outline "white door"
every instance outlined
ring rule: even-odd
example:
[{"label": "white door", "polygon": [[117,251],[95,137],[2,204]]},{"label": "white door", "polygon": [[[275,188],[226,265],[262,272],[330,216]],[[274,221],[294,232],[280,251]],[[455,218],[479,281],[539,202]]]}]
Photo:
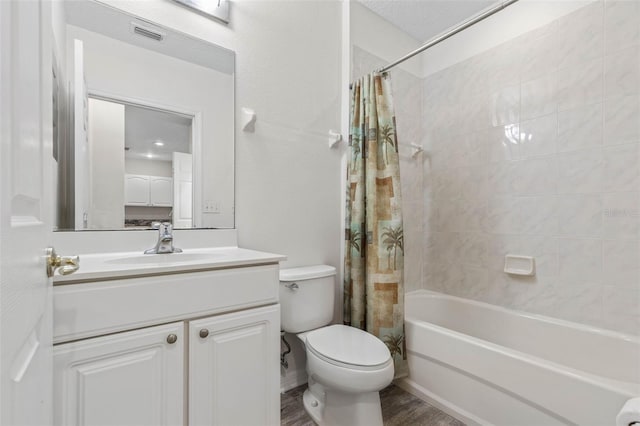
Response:
[{"label": "white door", "polygon": [[125,106],[121,104],[97,99],[89,99],[88,141],[91,169],[91,187],[89,192],[90,206],[88,222],[88,229],[119,229],[124,227],[124,208],[125,202],[124,191],[125,161],[123,153],[125,146]]},{"label": "white door", "polygon": [[172,178],[164,177],[149,176],[149,192],[150,204],[153,206],[158,206],[171,207],[173,203],[173,185]]},{"label": "white door", "polygon": [[279,389],[280,385],[279,364],[279,333],[280,316],[279,305],[274,305],[189,322],[189,426],[231,426],[280,425]]},{"label": "white door", "polygon": [[54,349],[54,425],[65,426],[101,426],[159,426],[180,425],[184,424],[184,322],[170,324],[57,345]]},{"label": "white door", "polygon": [[192,213],[193,207],[193,176],[192,155],[187,153],[173,152],[172,164],[173,170],[174,201],[173,210],[173,224],[174,228],[190,228],[194,226]]},{"label": "white door", "polygon": [[51,301],[52,287],[45,271],[45,248],[51,244],[53,211],[52,122],[52,107],[51,14],[49,1],[0,1],[0,237],[0,425],[50,425],[52,420],[52,375],[51,338],[52,330]]}]

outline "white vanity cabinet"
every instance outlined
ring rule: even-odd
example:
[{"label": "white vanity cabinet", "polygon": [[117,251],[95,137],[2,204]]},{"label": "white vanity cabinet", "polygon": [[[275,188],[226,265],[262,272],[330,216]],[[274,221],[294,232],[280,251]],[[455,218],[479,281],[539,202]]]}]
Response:
[{"label": "white vanity cabinet", "polygon": [[184,326],[182,322],[168,324],[54,346],[54,424],[69,426],[96,425],[179,425],[183,423],[184,365]]},{"label": "white vanity cabinet", "polygon": [[193,426],[216,425],[279,425],[279,392],[273,392],[275,383],[279,383],[279,333],[280,313],[278,307],[267,307],[193,321],[189,322],[189,424]]},{"label": "white vanity cabinet", "polygon": [[279,349],[280,313],[278,301],[278,263],[158,275],[125,277],[54,286],[54,425],[187,425],[191,426],[264,425],[279,425]]}]

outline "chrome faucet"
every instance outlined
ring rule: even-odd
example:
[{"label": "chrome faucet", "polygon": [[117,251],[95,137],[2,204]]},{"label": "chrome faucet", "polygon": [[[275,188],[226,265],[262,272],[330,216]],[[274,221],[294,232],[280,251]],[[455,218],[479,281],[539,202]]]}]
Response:
[{"label": "chrome faucet", "polygon": [[145,250],[143,254],[161,254],[178,253],[182,252],[182,250],[173,246],[172,224],[168,222],[162,223],[154,223],[153,228],[159,230],[158,240],[155,247]]}]

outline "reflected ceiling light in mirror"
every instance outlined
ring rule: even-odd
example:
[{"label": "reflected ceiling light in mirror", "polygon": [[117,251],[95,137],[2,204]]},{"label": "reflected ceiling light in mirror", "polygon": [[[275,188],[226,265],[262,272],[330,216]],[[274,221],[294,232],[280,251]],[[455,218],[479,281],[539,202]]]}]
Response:
[{"label": "reflected ceiling light in mirror", "polygon": [[164,146],[164,143],[162,141],[158,140],[154,141],[156,142],[153,142],[154,145],[159,147]]},{"label": "reflected ceiling light in mirror", "polygon": [[153,154],[149,153],[145,155],[147,156],[146,157],[150,159],[153,158]]}]

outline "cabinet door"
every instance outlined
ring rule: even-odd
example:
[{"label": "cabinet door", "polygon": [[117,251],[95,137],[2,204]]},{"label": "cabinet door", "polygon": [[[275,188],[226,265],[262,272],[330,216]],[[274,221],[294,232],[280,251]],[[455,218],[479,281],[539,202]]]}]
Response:
[{"label": "cabinet door", "polygon": [[193,426],[231,426],[235,425],[250,426],[280,425],[279,380],[279,325],[280,321],[279,304],[267,307],[253,309],[189,322],[189,424]]},{"label": "cabinet door", "polygon": [[173,202],[173,178],[149,176],[150,194],[150,204],[153,206],[172,206]]},{"label": "cabinet door", "polygon": [[[125,332],[54,346],[54,424],[64,426],[85,425],[100,426],[134,425],[138,426],[179,425],[184,424],[183,396],[184,392],[184,322]],[[171,335],[177,339],[172,343]]]},{"label": "cabinet door", "polygon": [[128,175],[125,176],[125,205],[131,205],[146,206],[150,204],[149,191],[149,177],[142,175]]}]

